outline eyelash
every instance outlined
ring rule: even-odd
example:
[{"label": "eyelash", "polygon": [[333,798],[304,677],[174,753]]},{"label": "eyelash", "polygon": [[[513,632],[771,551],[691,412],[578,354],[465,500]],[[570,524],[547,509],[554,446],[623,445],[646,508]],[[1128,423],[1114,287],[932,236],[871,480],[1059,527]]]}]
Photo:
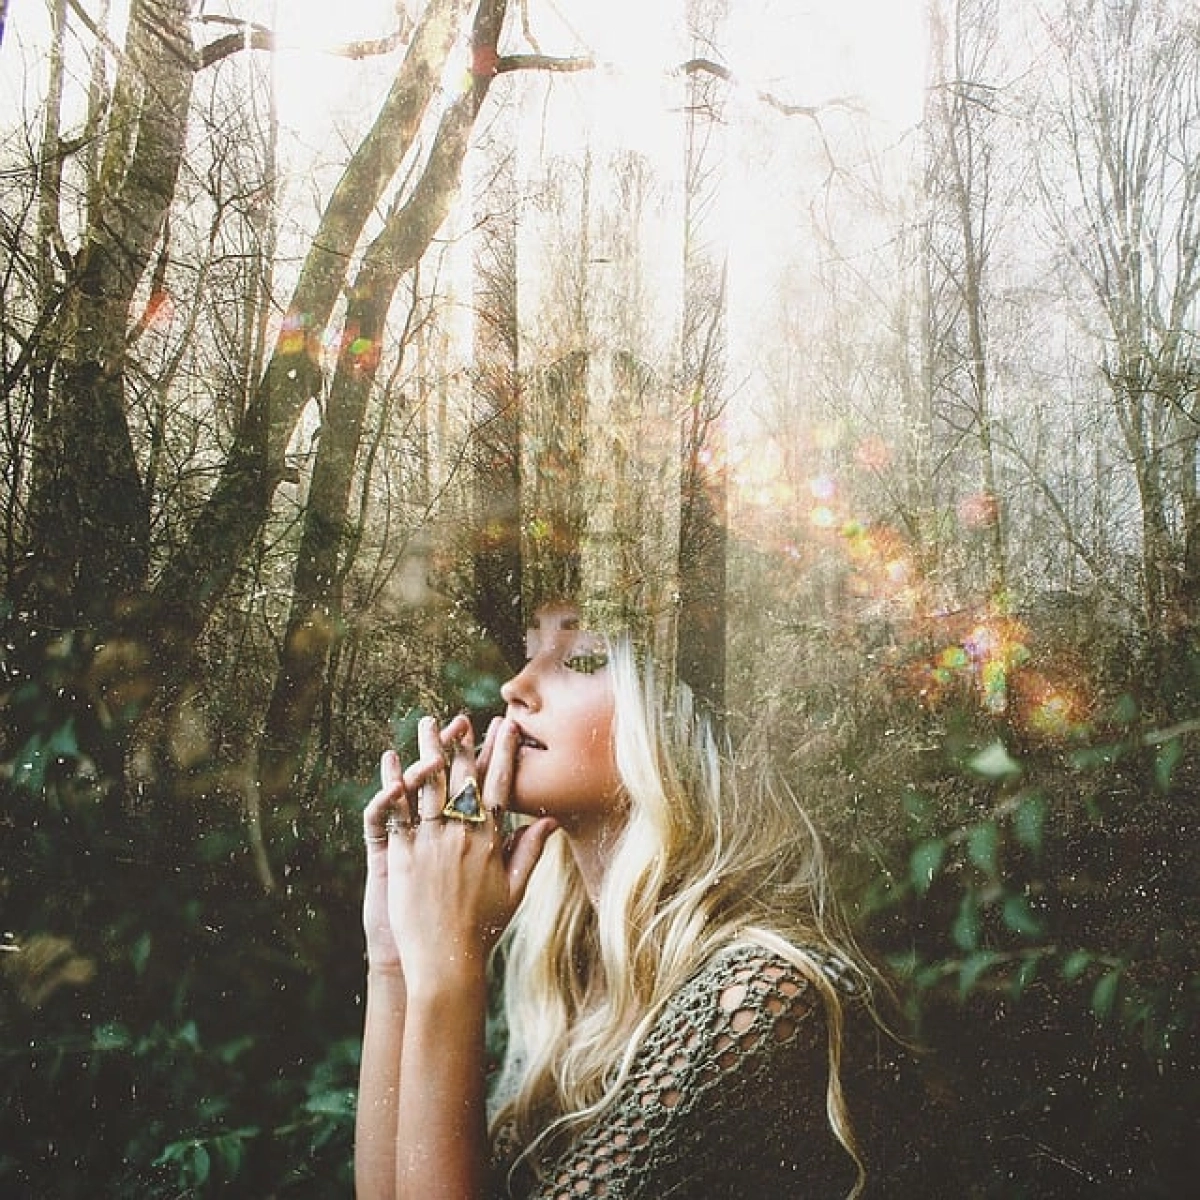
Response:
[{"label": "eyelash", "polygon": [[608,655],[601,653],[588,653],[570,656],[564,660],[564,666],[571,670],[584,674],[590,675],[607,665]]}]

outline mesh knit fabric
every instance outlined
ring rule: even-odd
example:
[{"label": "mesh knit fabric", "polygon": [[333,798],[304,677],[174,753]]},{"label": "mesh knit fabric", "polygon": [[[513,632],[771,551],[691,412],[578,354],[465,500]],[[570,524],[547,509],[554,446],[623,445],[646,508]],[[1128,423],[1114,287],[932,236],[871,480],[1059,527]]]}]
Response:
[{"label": "mesh knit fabric", "polygon": [[[778,1200],[793,1197],[845,1197],[854,1180],[853,1164],[831,1135],[825,1113],[827,1070],[826,1028],[819,993],[793,966],[760,947],[741,945],[720,950],[668,1003],[640,1049],[618,1100],[552,1162],[541,1164],[540,1179],[520,1165],[509,1180],[500,1168],[495,1196],[511,1200],[578,1200],[595,1197],[625,1200]],[[835,986],[850,987],[835,962],[825,969]]]}]

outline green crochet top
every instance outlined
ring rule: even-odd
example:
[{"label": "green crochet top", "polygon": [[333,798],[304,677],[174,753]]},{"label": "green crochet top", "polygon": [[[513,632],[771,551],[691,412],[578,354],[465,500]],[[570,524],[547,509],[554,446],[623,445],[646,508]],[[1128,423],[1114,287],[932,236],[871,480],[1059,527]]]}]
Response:
[{"label": "green crochet top", "polygon": [[[834,1138],[826,1118],[827,1036],[820,994],[794,966],[757,945],[732,945],[720,951],[670,1000],[642,1044],[618,1100],[551,1162],[510,1166],[516,1154],[499,1138],[494,1193],[498,1200],[749,1200],[846,1197],[856,1179],[853,1163]],[[832,983],[848,992],[847,1007],[857,1007],[856,989],[844,964],[830,960],[824,968]]]}]

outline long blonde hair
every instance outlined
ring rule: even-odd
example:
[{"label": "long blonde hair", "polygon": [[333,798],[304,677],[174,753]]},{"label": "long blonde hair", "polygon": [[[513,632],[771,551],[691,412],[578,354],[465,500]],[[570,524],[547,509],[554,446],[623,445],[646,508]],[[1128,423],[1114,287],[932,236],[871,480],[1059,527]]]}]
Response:
[{"label": "long blonde hair", "polygon": [[826,1107],[831,1129],[857,1165],[859,1192],[864,1173],[840,1085],[843,1002],[820,963],[831,953],[850,966],[857,960],[832,908],[819,841],[805,812],[790,792],[777,786],[754,753],[722,763],[710,722],[696,711],[689,692],[682,684],[664,696],[651,663],[639,664],[628,637],[609,639],[609,661],[615,696],[614,747],[628,803],[627,821],[611,850],[599,897],[593,905],[564,836],[551,838],[506,940],[505,1003],[509,1040],[494,1126],[507,1129],[531,1160],[591,1122],[614,1100],[646,1035],[667,1001],[718,948],[735,942],[756,943],[792,962],[825,1000],[829,1068]]}]

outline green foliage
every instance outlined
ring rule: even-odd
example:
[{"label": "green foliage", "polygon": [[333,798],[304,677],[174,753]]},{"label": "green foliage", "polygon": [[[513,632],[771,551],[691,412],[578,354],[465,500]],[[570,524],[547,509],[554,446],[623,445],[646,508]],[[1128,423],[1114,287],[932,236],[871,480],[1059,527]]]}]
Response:
[{"label": "green foliage", "polygon": [[[127,733],[91,696],[84,671],[87,639],[73,638],[7,661],[0,878],[6,935],[0,960],[0,1193],[15,1200],[96,1196],[142,1198],[244,1194],[315,1198],[349,1193],[354,1091],[357,1072],[361,947],[355,937],[360,881],[356,821],[320,820],[321,838],[292,846],[286,886],[267,894],[255,875],[240,805],[216,791],[143,790],[134,803],[98,764],[119,762]],[[327,800],[333,815],[358,804],[361,788]]]},{"label": "green foliage", "polygon": [[[1200,816],[1192,799],[1200,790],[1200,729],[1190,717],[1158,733],[1127,696],[1083,739],[1067,745],[1031,741],[1013,724],[948,721],[938,757],[925,754],[894,803],[905,819],[874,842],[874,875],[883,871],[889,886],[864,886],[855,897],[861,931],[870,943],[887,950],[920,1036],[949,1064],[959,1064],[973,1100],[962,1116],[966,1139],[975,1120],[983,1143],[1001,1122],[1016,1122],[1014,1138],[1035,1138],[1044,1114],[1055,1113],[1059,1128],[1046,1127],[1045,1145],[1064,1146],[1062,1188],[1073,1172],[1086,1178],[1098,1161],[1116,1165],[1152,1111],[1155,1143],[1170,1147],[1152,1173],[1130,1163],[1131,1190],[1117,1183],[1119,1165],[1107,1166],[1107,1195],[1174,1194],[1175,1156],[1187,1154],[1179,1105],[1194,1113],[1198,1061],[1193,1033],[1200,1021],[1200,908],[1194,884],[1200,870]],[[1012,1164],[984,1166],[990,1152],[982,1143],[969,1153],[977,1156],[981,1195],[1056,1195]],[[1054,1098],[1036,1108],[1034,1079],[1054,1078]],[[1072,1100],[1074,1079],[1091,1081],[1091,1095]]]}]

